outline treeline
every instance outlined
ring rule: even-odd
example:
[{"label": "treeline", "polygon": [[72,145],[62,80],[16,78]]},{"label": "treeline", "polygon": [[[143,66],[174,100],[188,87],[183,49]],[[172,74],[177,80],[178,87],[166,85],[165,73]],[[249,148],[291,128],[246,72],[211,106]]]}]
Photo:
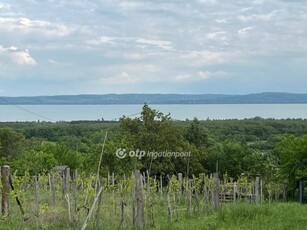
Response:
[{"label": "treeline", "polygon": [[[180,172],[187,176],[196,175],[200,173],[213,173],[218,171],[220,175],[236,179],[243,173],[251,177],[259,175],[265,180],[287,183],[290,194],[294,195],[299,180],[307,177],[307,120],[295,119],[276,120],[259,118],[240,120],[200,120],[173,121],[169,115],[162,114],[145,104],[139,118],[122,117],[119,122],[110,122],[96,121],[86,122],[82,121],[53,123],[47,122],[20,122],[0,123],[0,164],[10,164],[17,174],[22,174],[26,171],[32,174],[43,173],[48,171],[56,165],[68,165],[72,170],[77,169],[87,172],[93,172],[97,170],[99,158],[102,153],[101,175],[105,175],[109,172],[114,172],[118,174],[130,173],[133,169],[149,170],[152,175],[176,174]],[[170,156],[153,158],[145,155],[141,158],[128,156],[131,151],[156,152],[190,152],[191,156],[179,157]],[[119,158],[116,154],[120,150],[127,155],[123,158]],[[105,137],[107,141],[103,145]]]}]

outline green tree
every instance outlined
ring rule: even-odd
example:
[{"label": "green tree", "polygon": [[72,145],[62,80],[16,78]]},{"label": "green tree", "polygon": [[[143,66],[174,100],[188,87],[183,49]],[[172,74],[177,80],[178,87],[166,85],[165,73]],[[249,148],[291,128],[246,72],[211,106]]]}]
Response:
[{"label": "green tree", "polygon": [[54,157],[52,153],[50,153],[42,151],[30,150],[25,153],[16,160],[12,162],[12,167],[13,169],[18,171],[19,172],[17,173],[22,175],[25,171],[27,171],[32,175],[36,175],[39,173],[43,173],[47,172],[55,166],[58,165],[58,162]]},{"label": "green tree", "polygon": [[77,168],[81,168],[82,164],[84,160],[83,155],[78,152],[74,151],[70,149],[63,143],[62,143],[43,142],[42,145],[42,152],[44,152],[48,154],[52,154],[54,158],[55,158],[59,165],[67,165],[73,170]]},{"label": "green tree", "polygon": [[192,122],[191,123],[190,127],[188,127],[186,131],[184,136],[186,140],[187,140],[192,144],[193,144],[197,147],[208,147],[211,145],[212,145],[213,140],[209,138],[209,136],[206,129],[202,126],[197,118],[194,118]]},{"label": "green tree", "polygon": [[189,171],[187,167],[194,164],[195,167],[191,168],[194,172],[203,172],[203,168],[201,164],[196,162],[200,157],[200,152],[187,141],[183,138],[183,131],[174,125],[169,114],[165,115],[157,110],[150,108],[146,103],[142,109],[141,116],[133,119],[124,117],[120,120],[120,133],[118,137],[120,139],[126,140],[127,148],[135,151],[154,152],[160,153],[165,152],[191,152],[191,157],[161,157],[155,158],[149,157],[145,157],[140,160],[142,167],[141,169],[145,170],[149,169],[152,174],[163,174]]},{"label": "green tree", "polygon": [[250,174],[254,175],[263,173],[264,162],[263,157],[261,153],[237,142],[229,141],[225,141],[225,142],[217,144],[210,148],[206,158],[205,164],[205,168],[209,170],[212,173],[216,171],[216,165],[218,161],[218,169],[220,174],[223,175],[226,173],[231,177],[236,178],[243,173]]},{"label": "green tree", "polygon": [[300,137],[296,137],[292,135],[287,135],[277,144],[274,150],[275,154],[279,157],[280,171],[280,177],[288,180],[290,189],[292,189],[293,193],[295,189],[299,180],[307,178],[307,135]]},{"label": "green tree", "polygon": [[8,128],[3,128],[1,129],[0,130],[0,157],[9,161],[15,158],[23,152],[23,145],[25,141],[24,137],[23,135]]}]

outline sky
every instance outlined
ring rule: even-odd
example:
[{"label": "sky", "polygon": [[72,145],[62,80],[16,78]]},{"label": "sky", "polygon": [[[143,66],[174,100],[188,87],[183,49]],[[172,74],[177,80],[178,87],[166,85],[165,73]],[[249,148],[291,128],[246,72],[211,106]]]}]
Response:
[{"label": "sky", "polygon": [[0,0],[0,96],[9,96],[126,93],[135,93],[242,94],[264,92],[282,92],[307,93],[307,0],[145,0],[5,0]]}]

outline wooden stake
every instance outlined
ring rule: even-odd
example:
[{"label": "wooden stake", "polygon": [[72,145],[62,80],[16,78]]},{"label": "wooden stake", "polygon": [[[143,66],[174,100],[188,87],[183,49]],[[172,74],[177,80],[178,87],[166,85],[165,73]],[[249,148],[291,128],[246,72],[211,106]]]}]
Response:
[{"label": "wooden stake", "polygon": [[[100,212],[102,201],[102,192],[99,196],[98,201],[98,206],[96,211],[96,215],[95,220],[96,218],[95,225],[95,229],[98,230],[99,228]],[[100,188],[103,188],[103,178],[101,178],[100,181]]]},{"label": "wooden stake", "polygon": [[218,177],[218,173],[216,173],[215,176],[216,180],[215,184],[214,197],[214,210],[217,211],[220,209],[219,197],[219,193],[220,181]]},{"label": "wooden stake", "polygon": [[261,177],[257,176],[255,182],[255,202],[258,206],[260,202],[260,195],[259,191],[260,183],[260,178]]},{"label": "wooden stake", "polygon": [[35,183],[35,204],[36,214],[38,217],[40,213],[39,206],[39,187],[38,176],[36,176],[34,177]]},{"label": "wooden stake", "polygon": [[172,211],[170,199],[170,195],[168,191],[167,195],[167,199],[168,209],[168,216],[169,222],[172,222]]},{"label": "wooden stake", "polygon": [[[106,131],[102,147],[100,157],[98,166],[97,171],[95,185],[95,195],[98,189],[98,183],[100,176],[100,169],[103,155],[105,144],[107,139],[108,131]],[[108,181],[109,179],[109,173],[108,175]]]},{"label": "wooden stake", "polygon": [[66,185],[65,183],[66,193],[69,193],[70,191],[70,183],[71,179],[70,174],[70,169],[68,166],[65,171],[65,181]]},{"label": "wooden stake", "polygon": [[103,187],[102,185],[100,189],[98,192],[97,196],[96,196],[92,205],[86,218],[81,229],[81,230],[85,230],[90,219],[92,214],[93,214],[94,209],[95,205],[97,202],[101,193],[102,193]]},{"label": "wooden stake", "polygon": [[120,222],[121,230],[124,230],[124,214],[125,202],[123,201],[121,201],[121,221]]},{"label": "wooden stake", "polygon": [[134,195],[136,203],[136,220],[135,224],[137,228],[141,228],[142,230],[145,226],[145,214],[144,216],[145,208],[144,195],[143,191],[142,176],[139,170],[135,170],[134,174],[135,176],[135,181],[134,186],[135,190],[134,191]]},{"label": "wooden stake", "polygon": [[183,182],[182,173],[178,173],[178,178],[180,189],[180,195],[182,195],[183,189]]},{"label": "wooden stake", "polygon": [[238,183],[234,182],[233,189],[233,202],[236,202],[237,186],[237,184]]},{"label": "wooden stake", "polygon": [[50,179],[51,183],[51,187],[52,199],[52,206],[55,207],[56,205],[56,194],[55,181],[55,177],[53,173],[51,176],[51,181]]},{"label": "wooden stake", "polygon": [[3,189],[2,190],[2,213],[3,217],[7,217],[9,214],[9,201],[10,187],[11,187],[9,182],[10,172],[10,166],[6,165],[5,165],[1,167],[1,177]]},{"label": "wooden stake", "polygon": [[72,222],[71,211],[71,207],[69,194],[67,193],[65,196],[66,202],[67,200],[68,210],[68,215],[70,223]]}]

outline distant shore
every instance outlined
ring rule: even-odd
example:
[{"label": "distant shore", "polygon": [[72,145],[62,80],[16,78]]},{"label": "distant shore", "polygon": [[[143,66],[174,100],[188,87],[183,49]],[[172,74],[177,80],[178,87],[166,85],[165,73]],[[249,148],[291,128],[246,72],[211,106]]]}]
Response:
[{"label": "distant shore", "polygon": [[241,95],[211,94],[105,94],[97,95],[93,94],[73,95],[38,96],[28,96],[10,97],[0,96],[0,104],[3,105],[63,105],[103,105],[112,104],[116,105],[123,104],[142,104],[146,103],[151,104],[307,104],[307,94],[285,93],[270,92],[268,93],[261,93]]}]

